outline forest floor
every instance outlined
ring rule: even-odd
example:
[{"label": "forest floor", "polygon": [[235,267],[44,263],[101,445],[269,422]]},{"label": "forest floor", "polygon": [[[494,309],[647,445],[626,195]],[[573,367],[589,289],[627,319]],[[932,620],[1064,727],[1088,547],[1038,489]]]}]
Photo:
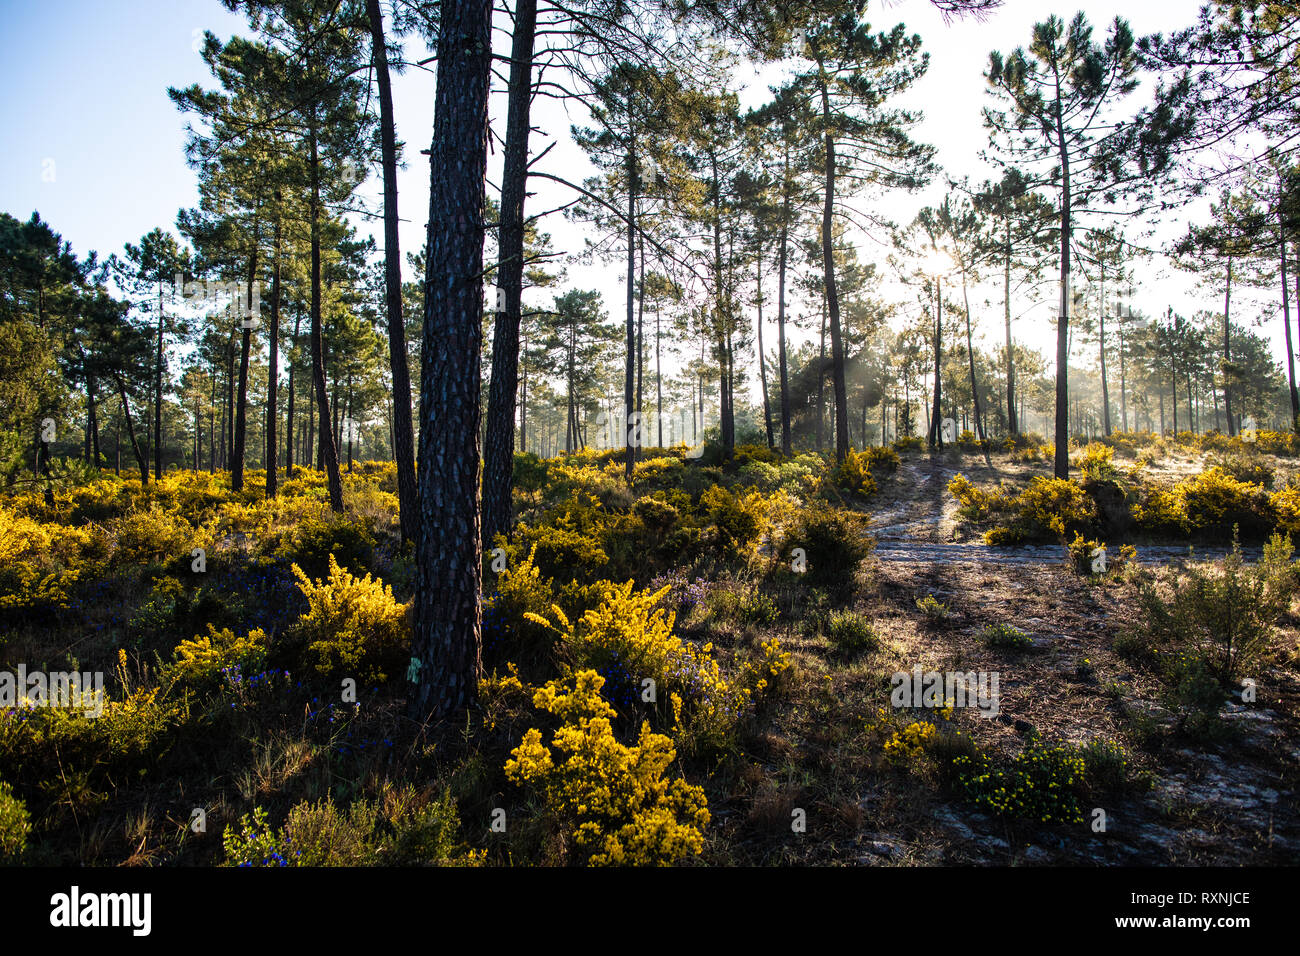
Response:
[{"label": "forest floor", "polygon": [[[1131,582],[1084,578],[1066,567],[1061,546],[988,547],[964,535],[947,482],[959,471],[975,482],[1021,484],[1047,468],[996,461],[992,470],[974,455],[956,461],[909,455],[870,501],[875,551],[865,564],[852,603],[887,639],[866,658],[845,662],[820,637],[808,638],[793,626],[775,630],[805,674],[794,700],[750,746],[757,791],[747,800],[717,803],[718,842],[746,858],[757,848],[748,845],[800,807],[833,832],[817,840],[782,839],[780,848],[768,844],[772,862],[863,864],[1292,864],[1300,847],[1300,810],[1295,797],[1300,781],[1300,685],[1293,659],[1256,676],[1260,696],[1255,704],[1228,703],[1213,739],[1191,739],[1178,732],[1155,683],[1115,652],[1114,643],[1134,614]],[[886,704],[889,676],[919,664],[926,670],[997,672],[1001,703],[995,718],[959,709],[952,719],[988,752],[1015,753],[1033,733],[1051,742],[1122,741],[1149,786],[1085,811],[1085,822],[1072,827],[1011,824],[948,800],[917,771],[899,772],[871,759],[860,743],[872,703]],[[1011,624],[1032,638],[1032,646],[1014,650],[990,648],[979,637],[985,626]],[[1186,544],[1140,548],[1140,558],[1148,565],[1187,556]],[[936,623],[917,611],[917,600],[929,595],[950,607],[949,617]],[[1298,642],[1295,617],[1284,619],[1279,643],[1293,649]],[[1195,472],[1195,462],[1169,462],[1170,476]],[[1105,832],[1094,832],[1095,808],[1105,811]]]},{"label": "forest floor", "polygon": [[[660,607],[678,610],[673,633],[712,654],[730,681],[777,640],[792,662],[717,747],[695,746],[683,731],[670,774],[703,789],[709,816],[697,862],[706,865],[1293,865],[1300,848],[1300,616],[1290,609],[1276,619],[1267,650],[1238,674],[1255,682],[1254,701],[1221,680],[1209,722],[1190,721],[1187,689],[1171,681],[1164,662],[1189,648],[1177,635],[1157,647],[1157,663],[1131,649],[1144,618],[1139,589],[1155,580],[1172,596],[1193,559],[1221,572],[1229,542],[1206,536],[1166,540],[1134,538],[1139,563],[1090,576],[1070,568],[1061,544],[985,545],[947,486],[959,473],[984,490],[1019,491],[1052,471],[1050,461],[951,450],[941,455],[901,450],[896,469],[873,472],[876,491],[862,498],[836,487],[830,461],[811,483],[802,457],[771,498],[755,493],[743,464],[707,467],[661,459],[633,493],[591,456],[539,466],[531,503],[542,531],[566,508],[609,529],[540,538],[561,544],[545,604],[579,592],[562,580],[598,542],[618,566],[590,572],[615,581],[676,580]],[[285,636],[310,615],[287,562],[303,563],[319,579],[330,555],[394,587],[365,607],[398,608],[411,598],[413,563],[396,547],[395,470],[376,463],[348,478],[347,514],[334,518],[323,501],[323,475],[304,472],[273,507],[259,501],[256,485],[236,500],[217,477],[179,474],[147,497],[115,480],[78,493],[97,516],[93,525],[64,517],[14,527],[85,536],[107,523],[114,548],[153,546],[164,558],[120,560],[89,575],[66,609],[0,628],[2,658],[120,674],[112,716],[99,721],[0,720],[0,762],[33,816],[29,862],[95,865],[210,865],[235,861],[223,838],[255,807],[270,812],[268,828],[296,811],[334,848],[331,861],[354,866],[371,839],[400,864],[467,859],[503,866],[572,860],[535,794],[507,780],[503,769],[529,728],[550,726],[527,694],[506,691],[499,664],[517,661],[531,687],[558,672],[551,658],[502,657],[470,715],[428,724],[406,719],[404,680],[381,678],[344,706]],[[706,490],[757,509],[786,507],[787,486],[808,496],[795,515],[862,517],[873,550],[855,569],[845,560],[832,583],[814,584],[775,556],[771,537],[750,542],[762,558],[715,560],[718,538],[698,537],[694,556],[645,528],[626,546],[630,516],[662,516],[641,497],[666,488],[692,534],[707,526]],[[271,651],[291,661],[170,681],[177,645],[213,626],[233,637],[265,627]],[[891,700],[896,676],[921,671],[997,676],[995,707],[906,705]],[[1153,454],[1114,456],[1117,469],[1140,466],[1143,481],[1169,485],[1204,473],[1216,459],[1171,442]],[[209,553],[210,576],[189,575],[193,527],[178,517],[208,502],[226,509],[212,527],[254,527],[254,539],[224,531]],[[314,802],[360,807],[363,799],[383,807],[394,830],[351,831]],[[1266,463],[1272,488],[1286,488],[1300,458],[1252,455],[1248,464]],[[1020,797],[1010,810],[981,788],[983,767]],[[618,733],[635,735],[644,709],[623,700]],[[422,842],[444,806],[450,810],[435,853]],[[1078,780],[1051,776],[1082,756],[1090,761]],[[504,836],[487,823],[504,809],[512,823]],[[205,808],[206,832],[190,829],[194,808]],[[1241,550],[1249,562],[1261,552],[1257,536]],[[495,617],[485,634],[510,635]]]}]

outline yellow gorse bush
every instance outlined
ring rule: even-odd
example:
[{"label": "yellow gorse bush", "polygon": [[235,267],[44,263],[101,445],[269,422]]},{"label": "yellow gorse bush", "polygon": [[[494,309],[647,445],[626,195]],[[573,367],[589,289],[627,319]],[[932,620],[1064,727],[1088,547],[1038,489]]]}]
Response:
[{"label": "yellow gorse bush", "polygon": [[[615,667],[639,680],[654,679],[659,701],[676,692],[686,704],[687,720],[693,734],[710,739],[726,735],[746,711],[754,692],[741,681],[728,682],[713,654],[713,644],[699,646],[683,641],[672,633],[676,615],[657,606],[669,589],[635,591],[632,581],[621,584],[600,582],[603,592],[602,602],[571,623],[558,606],[551,607],[558,626],[540,615],[527,613],[525,617],[558,633],[562,652],[573,670],[609,671]],[[768,665],[781,669],[779,659]]]},{"label": "yellow gorse bush", "polygon": [[308,603],[308,610],[293,627],[294,636],[305,644],[304,661],[322,675],[358,676],[367,681],[384,681],[390,669],[400,666],[402,657],[410,642],[408,615],[412,604],[399,604],[393,597],[392,589],[367,574],[362,579],[341,568],[331,553],[328,579],[312,581],[295,563],[291,568]]},{"label": "yellow gorse bush", "polygon": [[85,565],[82,556],[91,545],[92,537],[91,531],[44,523],[0,507],[0,608],[64,607],[68,604],[69,590],[77,581],[80,570],[69,565]]},{"label": "yellow gorse bush", "polygon": [[909,765],[922,758],[927,746],[937,737],[937,729],[934,724],[923,721],[910,723],[899,731],[894,732],[884,745],[884,751],[887,758],[900,765]]},{"label": "yellow gorse bush", "polygon": [[218,630],[209,623],[208,633],[180,642],[175,651],[176,658],[172,672],[181,679],[196,683],[214,678],[225,668],[237,665],[251,673],[265,661],[269,642],[267,636],[262,629],[256,629],[239,638],[229,629]]},{"label": "yellow gorse bush", "polygon": [[834,471],[833,480],[840,487],[864,496],[869,496],[878,489],[871,471],[872,458],[867,454],[850,449]]},{"label": "yellow gorse bush", "polygon": [[669,865],[702,851],[704,830],[710,819],[704,791],[681,780],[665,780],[664,772],[677,756],[671,738],[652,732],[645,722],[635,746],[624,746],[614,736],[610,721],[616,712],[599,694],[605,680],[592,670],[582,670],[567,681],[550,681],[534,693],[534,705],[557,716],[563,725],[554,732],[550,746],[544,745],[541,730],[529,729],[504,766],[509,780],[538,789],[549,817],[566,831],[566,836],[579,861],[595,865]]}]

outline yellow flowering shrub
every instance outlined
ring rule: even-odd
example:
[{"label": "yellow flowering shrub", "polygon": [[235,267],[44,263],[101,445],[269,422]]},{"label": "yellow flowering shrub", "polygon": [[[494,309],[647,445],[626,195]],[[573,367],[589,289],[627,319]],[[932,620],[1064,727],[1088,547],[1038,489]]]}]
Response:
[{"label": "yellow flowering shrub", "polygon": [[321,675],[357,677],[365,681],[382,681],[401,669],[409,656],[410,638],[409,614],[412,604],[400,604],[393,598],[392,589],[368,574],[360,579],[341,567],[330,554],[328,579],[312,581],[296,564],[291,568],[308,603],[308,610],[291,629],[290,640],[301,646],[303,663]]},{"label": "yellow flowering shrub", "polygon": [[844,459],[837,465],[833,475],[834,483],[842,488],[863,496],[869,496],[877,490],[876,482],[871,472],[871,460],[869,455],[849,449]]},{"label": "yellow flowering shrub", "polygon": [[132,564],[164,564],[183,558],[188,561],[193,548],[210,548],[211,544],[188,520],[178,514],[167,511],[153,502],[148,509],[133,511],[109,523],[108,527],[116,540],[115,561]]},{"label": "yellow flowering shrub", "polygon": [[1084,449],[1077,462],[1077,467],[1091,480],[1109,480],[1115,477],[1117,471],[1113,462],[1114,448],[1098,442],[1090,442]]},{"label": "yellow flowering shrub", "polygon": [[[627,714],[644,703],[642,681],[648,678],[655,682],[655,700],[651,708],[663,726],[667,721],[666,707],[672,693],[680,696],[686,707],[686,731],[699,746],[720,744],[745,714],[755,691],[742,680],[728,681],[713,654],[713,644],[698,646],[673,635],[675,614],[657,606],[670,587],[636,592],[632,581],[620,585],[602,581],[603,600],[572,623],[558,606],[551,607],[558,626],[539,615],[525,615],[557,632],[563,656],[573,671],[592,670],[602,675],[602,682],[608,682],[607,697]],[[784,671],[775,657],[770,666]]]},{"label": "yellow flowering shrub", "polygon": [[764,513],[764,496],[756,491],[735,493],[720,485],[715,484],[706,489],[701,495],[699,501],[700,510],[712,528],[717,543],[725,552],[735,555],[743,554],[765,526]]},{"label": "yellow flowering shrub", "polygon": [[677,756],[671,738],[651,732],[648,722],[643,724],[636,745],[629,747],[615,739],[610,721],[616,712],[599,694],[605,680],[592,670],[582,670],[567,681],[551,681],[536,691],[534,705],[558,717],[562,723],[547,746],[539,729],[530,728],[505,765],[505,774],[515,784],[532,786],[541,795],[549,818],[563,830],[576,861],[593,865],[670,865],[703,850],[703,830],[710,820],[704,791],[679,779],[667,780],[664,773]]},{"label": "yellow flowering shrub", "polygon": [[0,506],[0,608],[26,609],[67,606],[70,589],[74,586],[85,563],[83,556],[92,544],[93,536],[89,530],[63,527],[19,515]]},{"label": "yellow flowering shrub", "polygon": [[1277,530],[1288,535],[1300,535],[1300,485],[1291,484],[1271,494],[1269,500],[1270,506],[1276,515]]},{"label": "yellow flowering shrub", "polygon": [[1186,528],[1191,531],[1213,531],[1230,533],[1233,525],[1240,525],[1243,534],[1254,536],[1264,533],[1270,525],[1267,496],[1261,486],[1238,480],[1218,467],[1211,467],[1198,475],[1179,482],[1173,493],[1182,501],[1182,509],[1186,516]]},{"label": "yellow flowering shrub", "polygon": [[937,728],[933,723],[922,721],[910,723],[899,731],[894,732],[884,745],[885,756],[891,761],[901,766],[913,764],[923,756],[926,748],[937,737]]},{"label": "yellow flowering shrub", "polygon": [[207,633],[182,642],[177,646],[172,671],[177,678],[196,684],[212,680],[224,669],[238,665],[245,673],[253,673],[265,662],[269,643],[267,636],[260,628],[238,638],[229,628],[218,630],[209,623]]},{"label": "yellow flowering shrub", "polygon": [[1064,537],[1067,531],[1079,526],[1089,524],[1096,516],[1096,509],[1092,500],[1078,483],[1072,480],[1035,476],[1025,490],[1017,497],[1018,520],[1032,532],[1044,535],[1050,532],[1059,537]]},{"label": "yellow flowering shrub", "polygon": [[593,580],[609,563],[609,556],[603,545],[604,531],[610,516],[604,512],[599,501],[590,495],[580,493],[575,495],[549,514],[545,521],[531,526],[523,526],[518,529],[516,539],[520,552],[530,552],[532,561],[548,576],[565,576]]},{"label": "yellow flowering shrub", "polygon": [[484,573],[485,583],[495,577],[495,587],[484,599],[482,613],[483,652],[485,661],[516,661],[530,671],[539,664],[549,663],[555,643],[554,631],[546,624],[537,624],[537,616],[548,612],[556,600],[556,592],[551,580],[543,576],[535,561],[537,548],[535,544],[524,558],[518,559],[508,554],[507,566],[500,572],[491,571],[491,558],[485,559]]},{"label": "yellow flowering shrub", "polygon": [[1187,529],[1187,518],[1184,500],[1178,495],[1155,486],[1149,486],[1143,490],[1142,498],[1133,506],[1133,516],[1139,528],[1151,534],[1175,534]]},{"label": "yellow flowering shrub", "polygon": [[994,513],[1005,512],[1014,506],[1014,498],[997,491],[993,492],[987,491],[972,484],[964,475],[959,473],[948,482],[947,489],[959,503],[958,513],[971,521],[980,521],[990,518]]}]

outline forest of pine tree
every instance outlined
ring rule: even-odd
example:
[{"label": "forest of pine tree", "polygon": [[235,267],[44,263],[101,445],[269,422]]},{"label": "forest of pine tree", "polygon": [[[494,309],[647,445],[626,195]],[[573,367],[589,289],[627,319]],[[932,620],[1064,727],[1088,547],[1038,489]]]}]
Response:
[{"label": "forest of pine tree", "polygon": [[[173,220],[104,219],[92,197],[34,208],[27,187],[0,191],[0,863],[23,867],[506,866],[1236,867],[1295,864],[1300,847],[1300,610],[1300,390],[1300,152],[1297,148],[1300,4],[1265,0],[1171,3],[1146,34],[1102,0],[1067,8],[1021,0],[195,0],[198,22],[189,74],[133,36],[156,97],[120,107],[144,125],[132,146],[177,178],[130,177],[112,188],[156,192]],[[1052,880],[1007,891],[1050,907]],[[77,66],[112,96],[109,60]],[[9,38],[58,51],[58,36],[24,36],[16,13]],[[1102,917],[1138,914],[1125,884]]]}]

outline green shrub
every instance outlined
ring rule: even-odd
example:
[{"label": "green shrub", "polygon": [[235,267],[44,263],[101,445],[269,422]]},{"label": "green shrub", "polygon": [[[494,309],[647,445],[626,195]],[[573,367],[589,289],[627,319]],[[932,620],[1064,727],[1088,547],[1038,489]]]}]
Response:
[{"label": "green shrub", "polygon": [[1162,648],[1188,647],[1196,656],[1205,655],[1207,666],[1221,682],[1231,682],[1258,660],[1270,642],[1278,618],[1289,609],[1296,585],[1296,567],[1290,560],[1292,549],[1290,539],[1275,535],[1266,545],[1260,562],[1247,566],[1242,558],[1239,544],[1234,534],[1233,549],[1218,570],[1190,564],[1166,595],[1150,580],[1139,586],[1136,634],[1144,646]]},{"label": "green shrub", "polygon": [[12,787],[5,781],[0,780],[0,863],[12,862],[20,858],[25,850],[27,839],[31,829],[29,815],[23,802],[13,795]]},{"label": "green shrub", "polygon": [[1024,819],[1043,824],[1076,824],[1084,822],[1079,797],[1086,779],[1086,761],[1077,749],[1067,744],[1050,746],[1033,736],[1022,751],[1005,764],[1000,764],[983,751],[972,757],[962,755],[954,758],[957,786],[966,798],[979,809],[996,815]]},{"label": "green shrub", "polygon": [[980,635],[981,640],[987,647],[1015,650],[1024,650],[1033,646],[1033,640],[1027,634],[1010,624],[1000,622],[985,627]]},{"label": "green shrub", "polygon": [[833,648],[842,654],[850,655],[878,648],[880,644],[880,638],[867,616],[851,610],[838,610],[831,612],[826,621],[826,635]]},{"label": "green shrub", "polygon": [[[377,801],[359,800],[343,811],[328,799],[300,802],[291,808],[283,827],[277,830],[269,824],[267,812],[259,806],[241,817],[238,826],[228,826],[222,835],[226,866],[248,867],[403,865],[452,862],[456,854],[455,838],[459,826],[453,800],[445,790],[437,799],[425,799],[410,786],[398,790],[387,785]],[[464,862],[475,863],[481,858],[471,852]]]},{"label": "green shrub", "polygon": [[743,625],[769,626],[775,623],[781,614],[773,598],[751,587],[730,588],[720,587],[712,590],[707,595],[706,602],[714,613],[720,617],[733,620]]},{"label": "green shrub", "polygon": [[926,595],[926,598],[916,599],[916,606],[929,621],[936,622],[946,620],[951,614],[949,607],[939,601],[932,595]]},{"label": "green shrub", "polygon": [[375,540],[367,530],[355,522],[327,511],[323,514],[308,516],[293,527],[288,535],[280,541],[273,553],[277,557],[291,561],[311,577],[323,577],[334,564],[356,572],[361,572],[371,567]]},{"label": "green shrub", "polygon": [[795,547],[804,548],[806,560],[805,582],[811,587],[822,587],[836,591],[846,591],[854,583],[858,567],[871,551],[872,543],[866,532],[866,521],[862,515],[848,510],[819,506],[805,508],[800,511],[795,527],[789,534],[782,550],[787,560]]},{"label": "green shrub", "polygon": [[1267,488],[1272,488],[1275,478],[1274,469],[1267,464],[1259,454],[1230,453],[1216,456],[1211,459],[1214,466],[1228,476],[1239,482],[1257,485]]}]

